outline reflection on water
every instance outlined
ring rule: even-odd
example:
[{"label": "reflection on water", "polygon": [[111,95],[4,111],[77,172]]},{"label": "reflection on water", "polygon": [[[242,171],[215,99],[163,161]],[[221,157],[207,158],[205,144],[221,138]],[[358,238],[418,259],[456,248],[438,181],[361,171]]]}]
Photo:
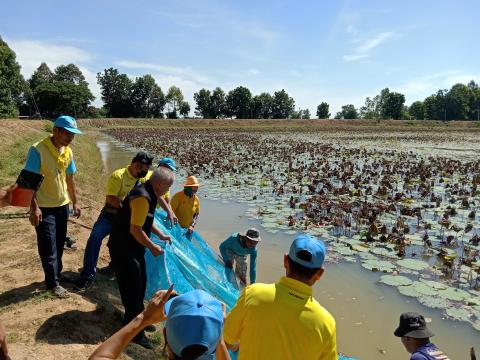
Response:
[{"label": "reflection on water", "polygon": [[[433,340],[453,359],[467,359],[470,346],[480,345],[480,336],[468,324],[446,320],[442,320],[440,312],[423,306],[414,299],[410,299],[399,294],[395,288],[377,284],[380,274],[366,271],[357,264],[328,264],[324,277],[314,287],[314,297],[333,314],[337,322],[337,334],[338,348],[345,353],[357,356],[361,359],[407,359],[408,355],[401,344],[399,339],[393,336],[393,331],[397,325],[400,313],[408,311],[419,312],[432,319],[430,326],[436,335]],[[227,204],[202,198],[201,202],[202,210],[197,229],[217,252],[219,244],[233,232],[242,231],[251,226],[260,227],[260,222],[247,219],[244,215],[247,208],[244,204]],[[283,263],[283,256],[288,250],[292,237],[281,233],[273,234],[262,232],[262,241],[259,247],[259,257],[257,261],[257,277],[259,282],[274,282],[284,274]],[[98,143],[106,169],[109,172],[129,164],[134,154],[133,149],[127,149],[105,136]],[[179,190],[183,179],[178,177],[172,193]]]}]

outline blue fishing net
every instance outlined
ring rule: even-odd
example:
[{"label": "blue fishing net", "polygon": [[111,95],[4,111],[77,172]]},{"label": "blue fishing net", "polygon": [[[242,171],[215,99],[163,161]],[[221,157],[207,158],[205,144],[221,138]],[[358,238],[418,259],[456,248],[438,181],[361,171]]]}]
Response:
[{"label": "blue fishing net", "polygon": [[[155,224],[162,232],[172,237],[172,244],[167,244],[152,234],[152,240],[164,249],[164,253],[155,258],[149,250],[145,252],[147,279],[146,300],[150,300],[157,290],[169,288],[172,283],[176,292],[180,294],[196,289],[202,289],[208,292],[218,299],[226,304],[228,311],[234,306],[239,295],[237,280],[232,269],[226,269],[215,253],[197,232],[193,233],[191,237],[186,237],[186,230],[181,228],[178,224],[174,226],[166,219],[166,212],[157,209],[155,216]],[[355,360],[355,359],[339,355],[339,360]],[[232,360],[237,359],[238,353],[230,353]]]},{"label": "blue fishing net", "polygon": [[233,307],[239,295],[238,285],[232,269],[225,269],[219,258],[198,233],[194,232],[189,239],[186,235],[186,230],[181,228],[178,224],[172,227],[171,223],[166,218],[166,212],[158,210],[155,215],[155,225],[163,232],[172,237],[172,244],[167,244],[152,234],[152,240],[163,248],[164,252],[161,256],[155,257],[147,250],[145,254],[147,277],[146,299],[148,300],[160,289],[167,289],[173,282],[175,291],[180,294],[195,289],[202,289],[226,304],[228,311]]}]

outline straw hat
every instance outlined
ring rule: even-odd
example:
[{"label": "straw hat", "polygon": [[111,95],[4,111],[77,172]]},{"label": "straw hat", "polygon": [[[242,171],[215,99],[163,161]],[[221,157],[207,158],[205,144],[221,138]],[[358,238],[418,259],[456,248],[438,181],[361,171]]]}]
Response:
[{"label": "straw hat", "polygon": [[199,187],[200,185],[196,177],[192,175],[193,176],[188,176],[184,185],[182,186],[187,187]]}]

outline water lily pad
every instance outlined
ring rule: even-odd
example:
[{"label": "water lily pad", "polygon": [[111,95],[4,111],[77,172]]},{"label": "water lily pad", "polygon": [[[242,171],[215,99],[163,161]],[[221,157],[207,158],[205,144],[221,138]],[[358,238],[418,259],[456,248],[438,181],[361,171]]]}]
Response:
[{"label": "water lily pad", "polygon": [[444,298],[455,301],[463,301],[468,299],[472,296],[469,293],[463,290],[455,288],[449,287],[448,288],[443,290],[439,290],[438,295]]},{"label": "water lily pad", "polygon": [[418,297],[418,301],[424,305],[430,308],[445,309],[446,309],[452,306],[452,303],[448,300],[444,298],[440,297],[424,296]]},{"label": "water lily pad", "polygon": [[399,275],[382,275],[379,281],[380,282],[388,285],[395,286],[407,286],[412,284],[413,282],[412,280],[406,277]]},{"label": "water lily pad", "polygon": [[399,286],[398,289],[400,293],[406,296],[412,297],[416,297],[417,298],[423,296],[417,291],[416,291],[415,287],[411,286]]},{"label": "water lily pad", "polygon": [[438,295],[438,291],[440,291],[436,289],[431,287],[424,283],[419,281],[417,281],[412,284],[412,285],[418,293],[428,296],[433,296]]},{"label": "water lily pad", "polygon": [[362,262],[362,267],[363,267],[372,271],[392,272],[395,268],[395,265],[390,262],[374,259],[369,259]]},{"label": "water lily pad", "polygon": [[444,290],[448,288],[449,287],[445,284],[439,282],[428,280],[422,278],[418,280],[433,288],[439,290]]},{"label": "water lily pad", "polygon": [[427,269],[430,265],[427,262],[419,260],[413,259],[400,259],[402,260],[398,260],[397,264],[405,268],[413,270],[423,270]]},{"label": "water lily pad", "polygon": [[458,308],[452,307],[446,309],[446,314],[456,320],[463,321],[468,321],[471,317],[471,312],[464,308]]}]

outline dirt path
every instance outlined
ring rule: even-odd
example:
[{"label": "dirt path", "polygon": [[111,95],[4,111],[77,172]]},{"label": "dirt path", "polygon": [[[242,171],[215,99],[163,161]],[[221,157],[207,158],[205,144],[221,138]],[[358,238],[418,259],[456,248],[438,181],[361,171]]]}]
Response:
[{"label": "dirt path", "polygon": [[[115,280],[100,276],[94,288],[81,294],[72,293],[70,298],[62,300],[52,297],[49,292],[44,291],[43,274],[37,250],[35,233],[28,221],[25,208],[7,208],[0,211],[0,319],[7,328],[7,338],[12,359],[87,359],[99,343],[115,331],[121,326],[121,308]],[[100,154],[95,144],[96,132],[76,138],[73,149],[78,169],[77,183],[80,201],[83,209],[82,217],[69,223],[68,235],[78,239],[78,251],[65,250],[63,258],[64,264],[64,273],[76,277],[82,265],[85,244],[90,232],[90,228],[94,222],[102,205],[104,184],[107,176],[103,170]],[[30,121],[2,121],[0,128],[0,181],[2,186],[14,182],[17,174],[23,165],[28,148],[33,142],[42,139],[50,128],[48,122]],[[161,357],[161,336],[157,333],[152,335],[152,340],[157,346],[155,351],[147,351],[136,345],[129,345],[122,359],[157,359]],[[99,263],[101,267],[108,263],[108,253],[103,245]],[[72,288],[71,284],[65,283],[65,287]]]}]

